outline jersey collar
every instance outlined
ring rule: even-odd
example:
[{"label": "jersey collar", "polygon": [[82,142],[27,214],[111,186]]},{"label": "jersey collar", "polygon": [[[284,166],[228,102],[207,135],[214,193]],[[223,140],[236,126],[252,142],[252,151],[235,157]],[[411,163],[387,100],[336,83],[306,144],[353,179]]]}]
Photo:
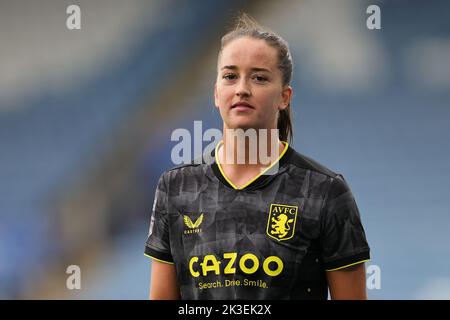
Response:
[{"label": "jersey collar", "polygon": [[[224,173],[220,164],[217,156],[219,147],[224,143],[222,139],[216,146],[212,154],[214,161],[211,166],[214,173],[217,178],[225,185],[230,188],[237,190],[250,190],[257,189],[262,186],[266,184],[271,177],[274,176],[287,161],[292,153],[292,149],[287,142],[282,141],[285,147],[277,160],[275,161],[267,168],[262,172],[256,176],[243,186],[239,188],[232,183]],[[274,167],[278,162],[278,171],[274,171]]]}]

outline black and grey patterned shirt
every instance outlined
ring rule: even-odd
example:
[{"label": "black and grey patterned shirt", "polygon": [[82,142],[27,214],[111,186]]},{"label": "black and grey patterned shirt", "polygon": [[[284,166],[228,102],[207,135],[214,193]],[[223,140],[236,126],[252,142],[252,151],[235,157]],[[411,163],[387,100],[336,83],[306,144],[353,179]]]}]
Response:
[{"label": "black and grey patterned shirt", "polygon": [[227,179],[215,157],[216,150],[203,158],[203,163],[182,165],[163,173],[158,183],[145,250],[146,255],[160,261],[175,264],[181,299],[327,299],[328,291],[325,273],[367,261],[370,251],[355,200],[349,187],[342,175],[333,172],[312,159],[296,152],[285,142],[285,149],[276,165],[277,169],[263,173],[243,188],[238,189]]}]

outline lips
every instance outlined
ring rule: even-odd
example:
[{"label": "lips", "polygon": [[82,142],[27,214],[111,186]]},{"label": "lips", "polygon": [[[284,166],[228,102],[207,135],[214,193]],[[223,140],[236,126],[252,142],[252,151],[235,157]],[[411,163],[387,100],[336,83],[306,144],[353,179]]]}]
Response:
[{"label": "lips", "polygon": [[235,108],[244,109],[249,108],[254,109],[254,107],[250,104],[246,102],[238,102],[234,104],[231,107],[231,109]]}]

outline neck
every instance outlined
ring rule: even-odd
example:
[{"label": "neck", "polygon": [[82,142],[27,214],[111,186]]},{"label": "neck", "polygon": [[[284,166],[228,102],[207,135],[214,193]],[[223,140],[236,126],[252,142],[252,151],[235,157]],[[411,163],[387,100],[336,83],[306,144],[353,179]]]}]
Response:
[{"label": "neck", "polygon": [[223,143],[223,147],[219,149],[218,153],[220,164],[228,166],[232,166],[236,168],[253,167],[261,168],[270,166],[270,164],[277,160],[285,147],[283,143],[279,140],[278,129],[264,129],[256,130],[252,129],[246,130],[232,130],[224,128]]}]

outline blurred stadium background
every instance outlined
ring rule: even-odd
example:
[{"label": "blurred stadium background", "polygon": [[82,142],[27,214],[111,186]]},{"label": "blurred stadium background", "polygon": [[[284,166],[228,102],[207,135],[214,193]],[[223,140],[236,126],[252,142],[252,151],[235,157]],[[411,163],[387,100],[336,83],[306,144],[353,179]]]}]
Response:
[{"label": "blurred stadium background", "polygon": [[[172,167],[170,134],[176,127],[193,131],[193,120],[203,120],[203,128],[221,128],[220,118],[214,109],[213,90],[220,37],[232,24],[232,19],[240,9],[248,12],[262,24],[274,29],[289,42],[294,59],[294,148],[345,176],[355,194],[372,251],[372,259],[367,265],[378,265],[381,270],[381,290],[367,290],[371,299],[450,299],[450,214],[447,203],[450,192],[450,3],[446,1],[364,1],[354,0],[328,1],[148,0],[108,1],[68,0],[12,1],[1,0],[0,9],[0,299],[148,299],[150,260],[143,254],[156,182],[162,171]],[[66,7],[75,3],[81,7],[81,30],[67,30]],[[381,30],[368,30],[366,7],[375,3],[381,7]],[[81,290],[68,290],[66,269],[70,264],[81,267]]]}]

